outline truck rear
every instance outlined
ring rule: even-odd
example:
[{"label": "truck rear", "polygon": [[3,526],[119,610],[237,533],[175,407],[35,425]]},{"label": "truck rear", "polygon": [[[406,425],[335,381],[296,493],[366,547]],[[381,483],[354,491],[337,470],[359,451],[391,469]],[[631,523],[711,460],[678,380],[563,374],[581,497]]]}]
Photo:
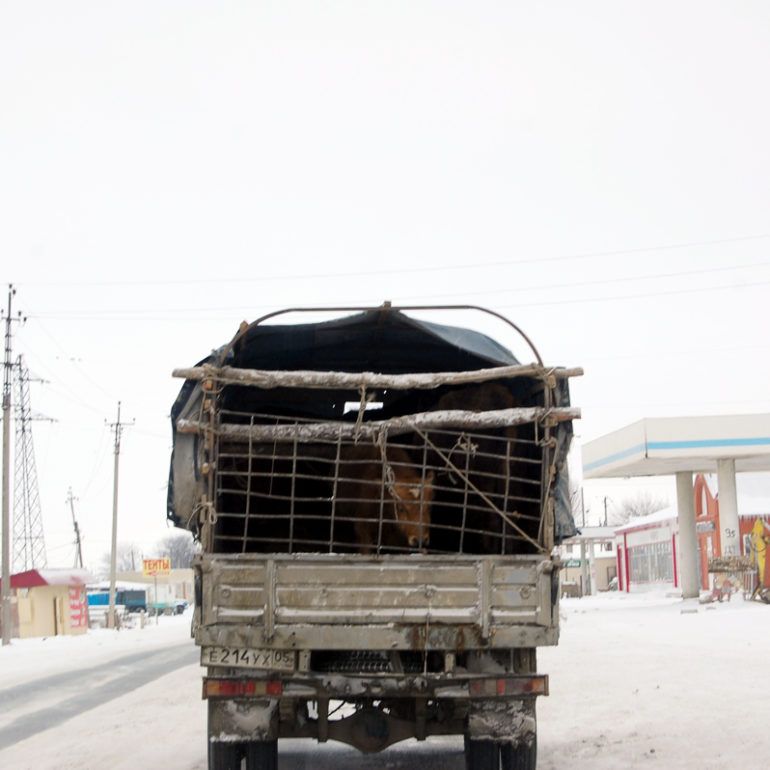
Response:
[{"label": "truck rear", "polygon": [[470,770],[536,768],[536,696],[548,694],[548,677],[537,670],[536,647],[558,643],[558,566],[553,546],[575,532],[569,508],[566,456],[577,411],[569,406],[568,378],[581,371],[546,367],[533,347],[534,363],[521,365],[506,348],[480,332],[429,322],[387,305],[321,323],[279,324],[271,316],[242,327],[232,341],[195,367],[174,372],[186,380],[172,411],[174,442],[169,489],[169,518],[197,534],[203,549],[195,564],[196,596],[193,631],[205,668],[203,696],[208,702],[209,768],[275,769],[279,737],[343,741],[365,752],[378,752],[403,739],[462,734]]}]

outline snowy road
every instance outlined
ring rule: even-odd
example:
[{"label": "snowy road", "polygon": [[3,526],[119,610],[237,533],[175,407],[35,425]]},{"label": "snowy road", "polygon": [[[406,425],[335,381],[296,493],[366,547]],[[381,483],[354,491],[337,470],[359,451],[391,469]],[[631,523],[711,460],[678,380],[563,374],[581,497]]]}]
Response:
[{"label": "snowy road", "polygon": [[[562,602],[562,638],[559,647],[539,650],[539,668],[551,676],[551,696],[539,700],[539,770],[764,770],[770,751],[770,681],[766,672],[770,635],[770,606],[736,600],[729,604],[702,606],[663,596],[612,595]],[[189,618],[169,618],[158,628],[17,643],[0,651],[0,737],[0,768],[15,770],[133,770],[154,766],[168,770],[206,770],[205,706],[200,697],[200,670],[189,637]],[[455,738],[402,743],[381,754],[366,756],[339,744],[318,745],[309,741],[280,741],[278,770],[464,770],[461,741]],[[112,688],[129,672],[120,668],[144,662],[142,682],[123,694]],[[92,708],[78,698],[90,689],[98,694]],[[39,731],[29,737],[14,732],[25,722]],[[25,695],[25,681],[37,695]]]},{"label": "snowy road", "polygon": [[[0,751],[24,739],[51,728],[84,712],[93,709],[153,682],[164,674],[197,661],[200,653],[189,641],[172,647],[127,655],[89,669],[86,676],[82,670],[69,671],[38,679],[28,684],[21,684],[1,691],[0,713]],[[54,705],[49,705],[51,692],[56,692],[59,699]]]}]

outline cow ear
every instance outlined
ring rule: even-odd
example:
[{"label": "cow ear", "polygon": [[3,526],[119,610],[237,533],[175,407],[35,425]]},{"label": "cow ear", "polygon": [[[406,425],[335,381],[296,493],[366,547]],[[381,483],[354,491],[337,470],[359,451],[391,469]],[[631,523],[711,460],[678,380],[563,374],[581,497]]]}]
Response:
[{"label": "cow ear", "polygon": [[433,469],[426,474],[425,478],[425,482],[429,484],[432,484],[434,480],[435,476]]}]

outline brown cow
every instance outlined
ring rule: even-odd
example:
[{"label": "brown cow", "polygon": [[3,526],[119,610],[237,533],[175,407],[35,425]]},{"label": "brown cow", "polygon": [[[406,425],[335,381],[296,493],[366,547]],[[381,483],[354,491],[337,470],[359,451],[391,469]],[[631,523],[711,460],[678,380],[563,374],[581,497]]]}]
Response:
[{"label": "brown cow", "polygon": [[397,447],[387,447],[387,465],[383,474],[383,458],[379,446],[368,444],[343,448],[336,494],[337,509],[343,517],[355,519],[354,526],[360,553],[369,553],[377,546],[380,529],[380,516],[382,510],[382,546],[419,548],[429,543],[430,511],[433,495],[433,471],[423,474],[415,467],[406,451]]},{"label": "brown cow", "polygon": [[[459,550],[461,541],[455,539],[455,530],[464,524],[471,532],[464,533],[462,550],[467,553],[498,553],[502,550],[503,520],[478,493],[469,488],[466,494],[466,483],[470,483],[498,507],[502,508],[507,494],[514,492],[513,486],[506,488],[506,444],[515,441],[518,436],[517,427],[509,426],[504,428],[470,429],[472,453],[468,460],[468,472],[467,481],[448,469],[449,485],[442,487],[434,521],[438,549]],[[499,383],[485,383],[456,388],[444,394],[437,402],[435,410],[464,410],[476,412],[513,408],[517,405],[510,389]],[[443,432],[436,437],[436,444],[464,473],[465,463],[461,447],[455,443],[462,433]],[[462,513],[463,507],[468,509],[467,518]]]}]

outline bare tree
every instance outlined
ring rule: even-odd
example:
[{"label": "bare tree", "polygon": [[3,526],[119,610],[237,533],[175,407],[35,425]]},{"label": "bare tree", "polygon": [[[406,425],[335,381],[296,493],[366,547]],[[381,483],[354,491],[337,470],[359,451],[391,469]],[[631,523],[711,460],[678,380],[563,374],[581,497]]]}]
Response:
[{"label": "bare tree", "polygon": [[667,507],[669,503],[667,499],[655,495],[648,491],[641,491],[636,493],[633,497],[624,498],[616,508],[609,516],[611,523],[616,525],[623,524],[634,518],[645,516],[663,509]]},{"label": "bare tree", "polygon": [[190,568],[193,557],[198,552],[198,548],[190,532],[177,532],[164,538],[156,544],[156,550],[159,556],[171,558],[171,568]]},{"label": "bare tree", "polygon": [[[142,552],[139,546],[133,542],[122,542],[117,544],[116,559],[116,572],[142,571]],[[109,575],[110,569],[110,552],[103,555],[99,570],[101,574],[105,576]]]},{"label": "bare tree", "polygon": [[583,524],[584,516],[583,488],[570,479],[569,486],[569,500],[572,515],[577,526],[581,526]]}]

